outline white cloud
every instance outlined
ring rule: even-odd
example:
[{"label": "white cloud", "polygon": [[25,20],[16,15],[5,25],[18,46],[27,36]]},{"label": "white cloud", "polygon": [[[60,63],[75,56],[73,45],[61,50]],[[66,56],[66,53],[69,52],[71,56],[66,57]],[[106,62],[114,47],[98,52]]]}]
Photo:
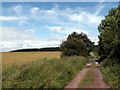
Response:
[{"label": "white cloud", "polygon": [[24,27],[24,24],[28,23],[27,22],[27,20],[19,20],[19,25],[20,27]]},{"label": "white cloud", "polygon": [[[93,43],[94,41],[96,46],[97,45],[99,40],[97,35],[92,35],[90,31],[81,29],[76,27],[77,28],[71,27],[65,27],[61,26],[60,28],[60,26],[56,27],[57,26],[53,27],[49,27],[47,26],[49,30],[54,31],[52,32],[57,32],[60,34],[51,34],[51,38],[49,38],[49,40],[53,40],[62,41],[66,40],[67,36],[73,32],[75,31],[75,32],[79,33],[83,32],[83,33],[87,34],[88,37]],[[61,28],[66,28],[63,30],[59,29]]]},{"label": "white cloud", "polygon": [[[91,30],[94,29],[96,28],[93,28],[91,29],[91,26],[96,27],[100,23],[103,18],[104,17],[99,15],[99,14],[103,9],[105,6],[101,4],[98,5],[97,8],[94,13],[90,13],[87,9],[86,11],[85,8],[80,8],[78,7],[73,9],[68,7],[65,8],[67,9],[60,9],[58,5],[59,4],[54,4],[54,6],[53,8],[48,10],[44,9],[41,9],[37,7],[34,7],[30,9],[26,9],[25,11],[22,11],[23,7],[19,5],[18,5],[12,9],[16,12],[16,15],[18,16],[0,16],[0,19],[3,21],[17,21],[21,22],[18,24],[23,27],[26,22],[27,19],[29,23],[27,23],[27,24],[34,24],[35,25],[33,21],[32,23],[32,20],[36,21],[42,25],[44,23],[48,24],[47,25],[47,29],[50,30],[51,33],[57,33],[56,35],[52,34],[46,39],[42,39],[37,37],[33,35],[33,32],[35,32],[35,30],[31,28],[32,29],[21,30],[17,28],[16,28],[6,27],[8,28],[3,27],[3,33],[1,33],[0,38],[4,39],[0,42],[0,46],[2,46],[4,50],[9,50],[23,48],[38,47],[57,46],[61,43],[61,41],[66,39],[67,35],[75,31],[79,33],[81,33],[82,32],[87,34],[90,38],[90,39],[96,43],[97,43],[98,40],[96,35],[93,39],[90,29]],[[26,13],[26,15],[22,16],[22,12]],[[46,24],[45,26],[41,26],[44,28],[46,28]],[[94,31],[93,32],[94,34]]]},{"label": "white cloud", "polygon": [[31,13],[33,14],[37,14],[38,13],[40,9],[38,7],[35,7],[31,8]]},{"label": "white cloud", "polygon": [[26,17],[19,16],[21,17],[17,16],[0,16],[0,20],[3,21],[9,21],[22,20],[28,20],[28,18]]},{"label": "white cloud", "polygon": [[62,42],[62,41],[66,40],[67,36],[68,35],[58,34],[50,34],[50,38],[49,36],[48,40],[53,41],[58,41]]},{"label": "white cloud", "polygon": [[48,29],[52,31],[59,32],[57,33],[68,34],[66,35],[70,34],[75,31],[79,33],[83,32],[84,33],[88,34],[89,32],[89,31],[81,29],[81,28],[74,27],[60,26],[49,26],[51,27],[47,26]]},{"label": "white cloud", "polygon": [[49,31],[50,30],[61,32],[66,30],[66,28],[62,26],[56,26],[52,27],[48,27]]},{"label": "white cloud", "polygon": [[[29,14],[28,12],[28,11],[26,11],[28,14],[25,15],[27,17],[30,19],[31,19],[44,22],[45,21],[49,23],[58,24],[67,24],[66,22],[72,23],[76,23],[74,22],[81,24],[88,24],[86,25],[90,24],[89,25],[93,24],[95,25],[99,23],[103,17],[98,15],[97,14],[105,7],[101,5],[101,7],[97,7],[97,11],[95,10],[97,12],[93,13],[90,13],[86,11],[85,12],[85,8],[79,8],[79,7],[72,9],[68,7],[65,7],[67,8],[61,10],[61,8],[60,10],[58,4],[55,3],[52,9],[47,10],[45,9],[41,9],[38,7],[34,7],[30,9],[29,12]],[[15,20],[18,20],[18,17],[5,17],[4,19],[4,16],[2,20],[13,20],[11,19]],[[22,8],[22,7],[18,5],[19,6],[14,7],[14,9],[20,11],[21,9],[20,10],[17,8]],[[19,21],[20,19],[24,19],[26,17],[22,18],[24,17],[19,17]],[[30,15],[31,14],[33,15]],[[22,24],[22,21],[21,22]]]},{"label": "white cloud", "polygon": [[[84,10],[84,8],[77,8],[73,9],[66,7],[66,9],[60,10],[57,4],[55,4],[55,6],[50,10],[39,10],[39,8],[35,7],[34,6],[31,10],[31,12],[35,14],[36,15],[34,16],[35,15],[29,16],[32,18],[37,20],[39,19],[41,21],[45,21],[51,23],[58,24],[62,24],[60,25],[64,24],[68,24],[65,22],[74,23],[85,24],[90,26],[91,25],[98,25],[103,18],[104,17],[97,14],[101,12],[100,11],[106,6],[104,5],[102,5],[98,7],[95,13],[90,13]],[[34,13],[38,13],[36,14]]]},{"label": "white cloud", "polygon": [[17,15],[21,15],[22,13],[22,6],[20,5],[18,5],[12,8],[16,14]]},{"label": "white cloud", "polygon": [[82,17],[83,19],[83,15],[81,14],[77,15],[79,14],[72,14],[74,15],[70,15],[69,17],[71,21],[75,21],[79,22],[83,20]]},{"label": "white cloud", "polygon": [[60,40],[59,37],[55,36],[52,36],[57,39],[53,39],[50,37],[46,39],[42,39],[35,36],[31,33],[28,32],[31,31],[29,32],[33,31],[31,32],[35,31],[31,29],[29,30],[23,30],[13,27],[0,27],[0,38],[2,38],[2,40],[0,42],[0,46],[2,49],[2,51],[8,51],[17,49],[28,48],[35,48],[48,47],[59,46],[61,42],[62,41],[58,41]]},{"label": "white cloud", "polygon": [[54,6],[52,10],[58,10],[59,8],[58,4],[54,3]]},{"label": "white cloud", "polygon": [[[3,41],[15,41],[20,40],[20,41],[28,39],[29,40],[30,39],[34,39],[32,40],[36,39],[32,34],[28,33],[24,30],[19,29],[14,27],[0,27],[0,30],[2,30],[0,33],[0,38],[2,38]],[[1,35],[2,35],[3,36],[1,36]]]},{"label": "white cloud", "polygon": [[85,12],[81,12],[78,14],[71,14],[67,15],[71,21],[78,22],[76,23],[87,25],[91,26],[89,25],[98,25],[101,21],[103,18],[103,16],[99,16],[92,14],[88,13],[84,11]]},{"label": "white cloud", "polygon": [[20,49],[29,48],[37,48],[50,47],[55,47],[60,45],[62,43],[59,41],[53,41],[47,40],[49,41],[45,40],[38,40],[38,41],[34,39],[35,40],[28,40],[24,41],[26,40],[21,41],[17,40],[19,41],[2,41],[0,42],[0,46],[2,49],[2,51],[8,51]]},{"label": "white cloud", "polygon": [[98,40],[99,42],[98,36],[94,37],[92,36],[88,36],[88,37],[91,41],[95,43],[95,45],[98,45]]},{"label": "white cloud", "polygon": [[104,19],[104,17],[103,16],[99,16],[93,15],[88,14],[87,17],[88,17],[88,21],[92,26],[92,24],[95,25],[99,25],[102,19]]}]

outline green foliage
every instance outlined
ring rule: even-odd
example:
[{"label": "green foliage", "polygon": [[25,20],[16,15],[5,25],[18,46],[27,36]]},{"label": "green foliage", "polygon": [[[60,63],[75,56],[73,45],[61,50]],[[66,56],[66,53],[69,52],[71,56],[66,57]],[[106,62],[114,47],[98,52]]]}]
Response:
[{"label": "green foliage", "polygon": [[120,65],[116,63],[112,62],[113,61],[115,60],[111,60],[107,59],[102,62],[101,71],[102,71],[105,82],[107,83],[110,88],[119,88],[120,81],[118,77],[119,77],[119,73],[120,73],[119,69]]},{"label": "green foliage", "polygon": [[3,70],[3,80],[2,84],[3,88],[63,88],[68,82],[74,78],[74,77],[82,68],[87,62],[87,59],[83,57],[75,56],[73,57],[65,57],[61,59],[57,59],[47,60],[47,59],[35,61],[31,62],[32,63],[28,62],[27,64],[17,65],[19,64],[11,66],[11,69],[9,66],[9,68],[4,70],[4,67]]},{"label": "green foliage", "polygon": [[106,82],[109,86],[109,87],[114,88],[118,88],[120,83],[120,80],[118,78],[119,73],[118,75],[119,72],[120,74],[119,69],[120,65],[117,63],[120,63],[120,57],[119,59],[120,51],[120,5],[116,8],[114,8],[110,10],[108,14],[105,18],[101,23],[98,28],[100,33],[99,40],[99,55],[107,56],[107,59],[102,62],[102,67],[101,69],[103,73],[104,77],[104,78]]},{"label": "green foliage", "polygon": [[117,8],[111,9],[108,14],[105,18],[103,21],[102,19],[102,21],[98,28],[100,33],[99,40],[99,50],[100,48],[99,53],[101,55],[105,55],[111,58],[115,58],[115,60],[119,59],[120,51],[120,9],[119,7]]},{"label": "green foliage", "polygon": [[98,52],[99,52],[99,48],[98,45],[95,45],[92,50],[93,54],[94,52],[95,58],[96,59],[100,58],[99,57]]},{"label": "green foliage", "polygon": [[92,42],[88,39],[87,35],[83,33],[79,34],[75,32],[73,32],[73,33],[69,35],[66,41],[62,42],[61,46],[60,47],[60,48],[62,52],[62,57],[65,56],[71,56],[75,55],[80,56],[78,55],[87,56],[90,51],[91,51],[93,46],[93,42]]},{"label": "green foliage", "polygon": [[85,74],[84,78],[80,83],[80,88],[85,88],[83,87],[89,86],[94,82],[95,76],[92,74],[95,73],[91,70],[94,68],[92,68]]}]

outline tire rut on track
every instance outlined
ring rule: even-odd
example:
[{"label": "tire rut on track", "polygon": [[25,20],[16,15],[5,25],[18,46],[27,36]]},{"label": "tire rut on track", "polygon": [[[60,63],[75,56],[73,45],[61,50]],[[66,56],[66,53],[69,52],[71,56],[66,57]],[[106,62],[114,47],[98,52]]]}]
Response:
[{"label": "tire rut on track", "polygon": [[70,88],[74,88],[75,89],[80,88],[80,82],[81,82],[87,77],[84,77],[88,75],[86,75],[89,70],[91,69],[92,73],[92,74],[94,77],[94,81],[92,81],[90,85],[85,85],[81,88],[105,88],[103,89],[107,88],[108,88],[108,87],[103,80],[103,77],[101,72],[99,68],[100,67],[96,67],[95,65],[93,66],[91,67],[93,68],[86,68],[84,67],[77,75],[70,83],[67,83],[69,84],[65,86],[64,90]]},{"label": "tire rut on track", "polygon": [[90,68],[83,68],[77,75],[69,84],[64,87],[67,88],[78,88],[80,83],[80,82],[83,78],[86,73]]}]

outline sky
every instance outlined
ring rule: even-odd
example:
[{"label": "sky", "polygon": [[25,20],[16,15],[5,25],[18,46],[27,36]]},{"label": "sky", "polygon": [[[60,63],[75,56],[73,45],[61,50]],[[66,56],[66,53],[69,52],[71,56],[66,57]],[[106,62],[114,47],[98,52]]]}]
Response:
[{"label": "sky", "polygon": [[91,41],[95,42],[97,45],[99,32],[98,31],[98,26],[100,23],[105,17],[110,9],[113,8],[117,7],[117,2],[4,2],[0,4],[2,10],[0,10],[0,18],[2,22],[2,24],[0,24],[0,47],[2,47],[1,51],[5,52],[8,51],[19,49],[28,48],[36,48],[51,47],[55,47],[59,46],[62,42],[62,41],[66,40],[67,36],[73,32],[74,31],[78,33],[84,32],[83,33],[87,34]]}]

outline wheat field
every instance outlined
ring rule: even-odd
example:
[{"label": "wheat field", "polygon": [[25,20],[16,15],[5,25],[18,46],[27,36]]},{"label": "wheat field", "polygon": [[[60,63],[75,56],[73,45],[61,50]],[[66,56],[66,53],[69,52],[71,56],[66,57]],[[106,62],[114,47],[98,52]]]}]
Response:
[{"label": "wheat field", "polygon": [[37,88],[41,89],[46,88],[60,88],[62,89],[66,84],[72,80],[83,67],[87,62],[88,59],[84,57],[78,56],[72,56],[70,57],[66,57],[58,59],[47,59],[35,60],[31,62],[26,63],[20,64],[22,63],[16,65],[15,63],[13,66],[6,68],[3,69],[2,74],[2,87],[5,88]]},{"label": "wheat field", "polygon": [[62,88],[71,80],[72,80],[75,75],[79,72],[86,63],[88,59],[84,57],[79,56],[75,56],[60,58],[61,54],[61,52],[6,52],[2,53],[2,87],[5,88],[32,88]]},{"label": "wheat field", "polygon": [[32,61],[45,59],[49,59],[58,58],[56,59],[60,58],[61,52],[55,51],[57,52],[5,52],[1,53],[2,55],[2,67],[5,68],[10,66],[14,64],[23,64],[28,63]]}]

